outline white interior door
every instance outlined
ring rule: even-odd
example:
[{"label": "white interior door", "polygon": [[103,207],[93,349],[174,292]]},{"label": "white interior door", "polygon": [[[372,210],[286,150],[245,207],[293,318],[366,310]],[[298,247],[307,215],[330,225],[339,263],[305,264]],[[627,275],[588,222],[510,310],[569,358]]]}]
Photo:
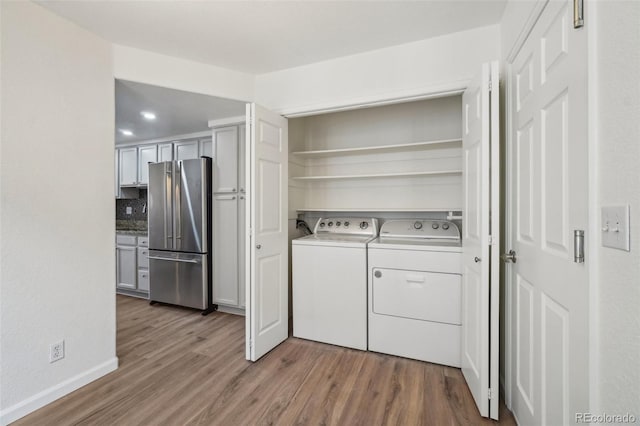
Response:
[{"label": "white interior door", "polygon": [[255,104],[247,104],[247,199],[248,203],[246,216],[248,230],[246,250],[247,256],[247,279],[246,333],[247,337],[246,356],[247,360],[256,361],[288,337],[288,229],[287,225],[288,187],[288,124],[286,119]]},{"label": "white interior door", "polygon": [[530,425],[572,424],[576,422],[575,413],[588,412],[588,309],[589,279],[586,264],[574,262],[574,230],[587,230],[588,219],[587,74],[586,29],[573,29],[573,2],[566,0],[547,4],[511,66],[510,91],[510,119],[512,131],[509,140],[509,177],[511,188],[508,196],[511,236],[507,248],[516,251],[516,262],[508,265],[512,310],[511,325],[511,408],[520,423]]},{"label": "white interior door", "polygon": [[483,65],[480,75],[476,77],[463,94],[463,224],[462,349],[462,371],[481,415],[485,417],[498,418],[499,342],[499,204],[499,133],[498,128],[499,100],[498,89],[499,85],[498,62]]}]

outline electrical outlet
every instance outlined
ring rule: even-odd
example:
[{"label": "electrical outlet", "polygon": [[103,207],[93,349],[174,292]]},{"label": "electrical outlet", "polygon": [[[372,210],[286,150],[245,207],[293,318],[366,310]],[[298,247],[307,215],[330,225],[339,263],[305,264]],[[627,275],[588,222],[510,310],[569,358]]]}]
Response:
[{"label": "electrical outlet", "polygon": [[57,361],[63,359],[65,355],[64,352],[64,340],[57,342],[50,345],[50,363],[56,362]]},{"label": "electrical outlet", "polygon": [[126,213],[127,215],[131,215],[132,213],[132,208],[131,206],[127,206],[126,209]]}]

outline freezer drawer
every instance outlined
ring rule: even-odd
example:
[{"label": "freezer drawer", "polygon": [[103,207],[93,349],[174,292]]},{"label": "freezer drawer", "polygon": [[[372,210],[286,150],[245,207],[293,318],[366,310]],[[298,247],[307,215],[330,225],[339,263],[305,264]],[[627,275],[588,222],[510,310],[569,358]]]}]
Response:
[{"label": "freezer drawer", "polygon": [[194,254],[149,250],[150,301],[167,303],[199,309],[207,309],[209,305],[208,296],[208,281],[207,254]]}]

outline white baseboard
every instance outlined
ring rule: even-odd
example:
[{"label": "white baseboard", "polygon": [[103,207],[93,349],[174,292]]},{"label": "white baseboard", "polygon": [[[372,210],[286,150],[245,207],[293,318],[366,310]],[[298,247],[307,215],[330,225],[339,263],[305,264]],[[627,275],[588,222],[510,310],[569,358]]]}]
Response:
[{"label": "white baseboard", "polygon": [[232,314],[236,315],[245,316],[245,309],[241,308],[234,307],[222,305],[218,305],[218,311],[221,312]]},{"label": "white baseboard", "polygon": [[0,425],[7,425],[68,394],[117,369],[118,365],[118,357],[112,359],[40,392],[12,406],[0,411]]}]

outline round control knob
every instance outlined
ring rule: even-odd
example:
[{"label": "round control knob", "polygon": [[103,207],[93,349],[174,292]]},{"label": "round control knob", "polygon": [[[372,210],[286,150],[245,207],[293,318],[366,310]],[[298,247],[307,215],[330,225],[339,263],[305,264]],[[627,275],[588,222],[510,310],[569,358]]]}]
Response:
[{"label": "round control knob", "polygon": [[345,227],[348,227],[350,223],[349,221],[345,221],[344,224]]},{"label": "round control knob", "polygon": [[437,223],[433,223],[432,225],[432,229],[437,229],[439,228],[439,224]]},{"label": "round control knob", "polygon": [[368,222],[364,221],[363,220],[360,224],[360,228],[363,229],[367,229],[369,225]]},{"label": "round control knob", "polygon": [[448,223],[443,223],[442,225],[442,229],[444,230],[448,230],[450,226],[449,225]]},{"label": "round control knob", "polygon": [[323,222],[321,222],[319,226],[322,228],[325,227],[325,223]]},{"label": "round control knob", "polygon": [[331,227],[333,226],[333,222],[328,222],[328,226]]},{"label": "round control knob", "polygon": [[422,222],[416,221],[415,223],[414,221],[413,227],[417,230],[422,229],[423,225]]},{"label": "round control knob", "polygon": [[340,226],[341,224],[340,220],[339,222],[338,220],[336,223],[336,226]]}]

